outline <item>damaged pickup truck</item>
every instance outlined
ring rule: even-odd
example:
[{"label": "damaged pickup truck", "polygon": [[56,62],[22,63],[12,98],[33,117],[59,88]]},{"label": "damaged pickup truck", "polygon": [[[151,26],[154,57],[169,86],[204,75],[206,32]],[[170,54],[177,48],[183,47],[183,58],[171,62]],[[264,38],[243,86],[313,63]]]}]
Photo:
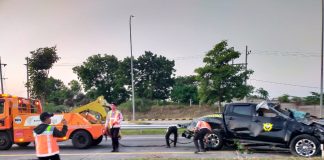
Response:
[{"label": "damaged pickup truck", "polygon": [[205,141],[206,147],[209,149],[217,150],[221,149],[224,144],[231,144],[235,139],[244,141],[260,145],[258,146],[266,145],[283,148],[288,148],[295,155],[306,157],[310,157],[319,154],[320,150],[320,144],[324,142],[324,120],[313,117],[304,112],[290,109],[286,110],[281,109],[279,104],[263,102],[259,104],[247,103],[234,103],[226,105],[223,113],[204,116],[194,120],[186,124],[179,124],[178,126],[187,129],[181,135],[189,139],[194,135],[193,129],[199,119],[208,122],[211,126],[213,130],[212,133],[206,136]]}]

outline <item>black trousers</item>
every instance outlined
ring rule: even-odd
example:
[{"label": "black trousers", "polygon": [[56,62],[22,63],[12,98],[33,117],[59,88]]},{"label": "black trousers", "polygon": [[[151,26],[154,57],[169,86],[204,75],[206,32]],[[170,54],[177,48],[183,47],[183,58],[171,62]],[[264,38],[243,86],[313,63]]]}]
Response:
[{"label": "black trousers", "polygon": [[173,134],[174,136],[174,140],[173,144],[174,142],[174,147],[176,147],[177,140],[178,134],[178,130],[176,126],[172,126],[170,127],[169,127],[165,136],[167,146],[170,147],[170,135]]},{"label": "black trousers", "polygon": [[112,144],[113,150],[118,150],[119,146],[119,136],[118,138],[120,128],[111,128],[110,131],[111,136],[112,140]]},{"label": "black trousers", "polygon": [[199,140],[200,146],[200,147],[203,151],[205,148],[204,149],[204,144],[203,140],[206,134],[210,132],[210,130],[206,128],[203,128],[201,129],[197,132],[195,133],[194,138],[194,143],[197,150],[199,150],[198,140]]},{"label": "black trousers", "polygon": [[38,157],[38,160],[60,160],[60,158],[59,154],[54,154],[56,155],[45,157]]}]

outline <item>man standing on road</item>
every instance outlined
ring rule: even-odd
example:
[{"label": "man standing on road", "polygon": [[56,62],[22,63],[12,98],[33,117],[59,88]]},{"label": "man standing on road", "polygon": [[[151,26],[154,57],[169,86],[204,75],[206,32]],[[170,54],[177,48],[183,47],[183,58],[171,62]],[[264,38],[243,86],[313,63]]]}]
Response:
[{"label": "man standing on road", "polygon": [[121,123],[123,119],[122,113],[118,110],[117,109],[116,110],[117,106],[115,103],[111,103],[110,105],[111,109],[108,113],[107,116],[105,126],[106,133],[108,129],[112,139],[112,144],[113,150],[110,152],[119,152],[119,143],[118,138],[119,140],[119,135],[121,124]]},{"label": "man standing on road", "polygon": [[[211,132],[211,126],[207,122],[199,120],[196,125],[195,129],[194,130],[195,133],[194,138],[194,142],[196,149],[197,150],[193,153],[197,153],[201,151],[202,152],[206,152],[205,148],[204,147],[204,143],[203,138],[204,140],[205,135]],[[201,149],[201,150],[199,149],[198,140],[199,140],[200,145]]]},{"label": "man standing on road", "polygon": [[55,137],[63,137],[66,135],[67,129],[67,123],[65,119],[62,120],[63,126],[63,127],[62,131],[60,131],[55,127],[50,125],[51,123],[51,119],[54,115],[50,113],[46,112],[43,112],[40,116],[40,120],[43,122],[35,128],[33,132],[35,139],[36,154],[39,160],[60,160],[59,152],[59,148]]}]

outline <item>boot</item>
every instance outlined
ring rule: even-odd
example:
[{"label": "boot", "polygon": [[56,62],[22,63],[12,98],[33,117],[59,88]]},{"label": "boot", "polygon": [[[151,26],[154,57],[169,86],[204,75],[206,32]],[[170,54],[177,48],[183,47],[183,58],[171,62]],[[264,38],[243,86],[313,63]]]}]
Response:
[{"label": "boot", "polygon": [[115,152],[119,152],[119,142],[117,138],[115,148]]}]

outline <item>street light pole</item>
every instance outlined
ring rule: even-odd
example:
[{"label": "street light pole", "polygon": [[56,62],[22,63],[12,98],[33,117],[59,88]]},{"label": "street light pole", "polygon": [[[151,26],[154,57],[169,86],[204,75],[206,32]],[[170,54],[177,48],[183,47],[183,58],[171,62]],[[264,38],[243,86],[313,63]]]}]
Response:
[{"label": "street light pole", "polygon": [[132,93],[132,104],[133,114],[132,119],[134,122],[135,118],[135,101],[134,86],[134,80],[133,65],[133,61],[132,46],[132,38],[131,23],[131,19],[135,16],[131,15],[130,16],[129,20],[130,36],[130,44],[131,60],[131,77]]},{"label": "street light pole", "polygon": [[324,16],[324,12],[323,7],[324,9],[324,4],[323,0],[322,1],[322,32],[321,39],[322,37],[321,42],[321,80],[320,85],[321,83],[320,90],[320,118],[322,117],[322,113],[323,101],[323,25],[324,21],[323,20]]}]

